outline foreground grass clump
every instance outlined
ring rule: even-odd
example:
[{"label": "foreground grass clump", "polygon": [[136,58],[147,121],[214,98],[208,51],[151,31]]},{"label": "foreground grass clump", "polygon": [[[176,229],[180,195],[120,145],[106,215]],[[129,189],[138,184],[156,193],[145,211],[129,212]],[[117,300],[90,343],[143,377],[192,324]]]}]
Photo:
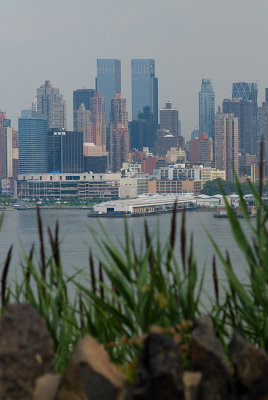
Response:
[{"label": "foreground grass clump", "polygon": [[[102,240],[96,232],[92,233],[98,245],[101,255],[97,260],[89,249],[89,271],[78,270],[68,277],[63,271],[60,254],[59,228],[57,223],[53,234],[48,227],[50,250],[46,249],[44,243],[44,231],[39,209],[37,211],[39,238],[39,257],[34,244],[28,254],[24,254],[21,265],[23,279],[13,285],[7,280],[12,251],[12,246],[9,250],[2,270],[1,289],[2,313],[9,302],[28,303],[34,306],[45,320],[54,341],[55,349],[55,371],[59,372],[64,371],[74,345],[78,339],[88,332],[104,344],[114,361],[124,366],[127,373],[131,377],[145,335],[152,330],[169,334],[177,338],[184,356],[184,363],[190,368],[187,353],[187,346],[190,340],[193,321],[204,311],[212,318],[215,331],[224,346],[229,342],[233,329],[237,330],[249,341],[268,350],[268,238],[266,226],[268,218],[268,208],[262,199],[262,184],[259,185],[259,191],[248,181],[258,210],[256,219],[250,218],[240,184],[236,181],[237,190],[244,219],[250,228],[251,240],[247,237],[239,220],[226,199],[226,206],[234,239],[241,250],[241,256],[245,257],[245,268],[248,278],[247,284],[242,284],[233,267],[229,253],[222,254],[212,237],[211,238],[218,260],[225,273],[225,281],[220,285],[217,272],[216,257],[214,257],[212,268],[212,278],[214,282],[215,295],[210,307],[205,309],[201,302],[201,295],[203,288],[204,271],[197,263],[194,253],[193,237],[188,238],[186,234],[186,212],[183,213],[182,222],[179,233],[176,224],[176,204],[172,216],[170,233],[165,244],[160,242],[159,231],[152,236],[145,221],[144,226],[143,248],[137,246],[125,223],[125,243],[114,244],[101,226]],[[175,258],[174,247],[179,236],[181,256],[179,261]],[[74,298],[70,296],[70,285],[75,285],[76,293]],[[82,273],[85,279],[77,279]]]}]

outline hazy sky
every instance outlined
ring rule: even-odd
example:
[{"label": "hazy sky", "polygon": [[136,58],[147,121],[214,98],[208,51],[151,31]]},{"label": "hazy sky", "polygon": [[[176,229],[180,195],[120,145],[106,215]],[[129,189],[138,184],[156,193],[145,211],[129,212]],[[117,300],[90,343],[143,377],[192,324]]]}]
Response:
[{"label": "hazy sky", "polygon": [[122,93],[127,99],[127,106],[131,117],[131,77],[130,64],[131,58],[154,58],[156,62],[156,75],[159,80],[159,109],[169,100],[179,108],[182,125],[182,134],[188,137],[190,133],[198,124],[198,95],[202,78],[211,78],[216,96],[216,105],[221,104],[223,99],[231,96],[232,81],[257,81],[259,88],[259,104],[264,99],[264,89],[268,84],[268,53],[267,48],[268,26],[268,0],[262,0],[74,0],[0,0],[0,72],[0,106],[12,120],[13,126],[17,126],[17,120],[21,109],[29,107],[38,87],[46,80],[51,80],[55,87],[59,87],[67,103],[68,128],[72,129],[72,90],[84,87],[93,88],[96,74],[96,58],[119,58],[122,63]]}]

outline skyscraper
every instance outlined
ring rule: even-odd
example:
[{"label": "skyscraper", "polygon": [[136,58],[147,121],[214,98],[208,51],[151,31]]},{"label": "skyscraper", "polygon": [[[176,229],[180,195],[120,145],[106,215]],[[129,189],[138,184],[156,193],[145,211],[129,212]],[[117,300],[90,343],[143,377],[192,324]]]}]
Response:
[{"label": "skyscraper", "polygon": [[106,122],[107,126],[109,123],[111,107],[111,101],[116,93],[121,93],[121,61],[116,59],[97,59],[97,67],[96,90],[104,99],[105,106]]},{"label": "skyscraper", "polygon": [[86,143],[93,143],[93,133],[91,117],[92,113],[89,109],[86,109],[84,103],[82,103],[79,108],[79,109],[75,111],[76,117],[76,123],[77,131],[82,132],[83,132],[83,141]]},{"label": "skyscraper", "polygon": [[258,88],[257,83],[239,82],[237,82],[232,84],[232,98],[240,98],[245,101],[249,101],[252,102],[253,106],[253,126],[254,136],[253,140],[254,144],[254,149],[252,154],[256,154],[257,150],[258,132],[258,104],[257,100],[258,94]]},{"label": "skyscraper", "polygon": [[76,131],[77,129],[77,112],[82,104],[84,104],[85,110],[91,110],[91,97],[94,95],[95,91],[94,89],[78,89],[74,91],[73,92],[73,130]]},{"label": "skyscraper", "polygon": [[101,146],[102,150],[102,151],[106,151],[106,131],[105,108],[105,101],[104,99],[99,92],[95,92],[93,97],[91,99],[91,111],[92,133],[92,143],[93,143],[98,146]]},{"label": "skyscraper", "polygon": [[132,149],[136,149],[142,151],[144,147],[148,147],[151,151],[156,140],[157,132],[156,126],[153,122],[153,114],[149,106],[143,108],[143,112],[138,114],[138,120],[133,120],[130,124],[130,144]]},{"label": "skyscraper", "polygon": [[149,106],[153,115],[153,121],[156,126],[158,123],[158,80],[155,76],[155,60],[151,59],[132,59],[131,62],[132,88],[132,120],[138,120],[138,114],[143,112],[143,108]]},{"label": "skyscraper", "polygon": [[80,173],[83,172],[83,133],[81,132],[70,131],[60,130],[51,130],[47,132],[47,142],[48,164],[48,172],[76,173]]},{"label": "skyscraper", "polygon": [[48,80],[37,89],[37,111],[47,117],[47,125],[48,129],[66,129],[66,104],[63,97],[60,93],[59,89],[53,87],[52,83]]},{"label": "skyscraper", "polygon": [[265,88],[265,102],[268,103],[268,88]]},{"label": "skyscraper", "polygon": [[36,173],[43,173],[47,172],[47,117],[44,115],[32,110],[22,110],[21,115],[18,121],[19,135],[19,174]]},{"label": "skyscraper", "polygon": [[126,99],[123,98],[121,93],[115,93],[114,97],[111,103],[110,126],[110,164],[112,172],[116,172],[120,170],[122,166],[122,163],[128,161],[129,153],[129,142],[128,119],[128,114],[126,108]]},{"label": "skyscraper", "polygon": [[254,132],[254,125],[253,102],[239,98],[235,98],[231,100],[229,99],[224,99],[222,107],[223,113],[228,114],[233,113],[238,119],[239,130],[238,141],[239,151],[242,155],[247,154],[256,154],[256,138]]},{"label": "skyscraper", "polygon": [[164,129],[169,130],[170,134],[174,135],[175,137],[179,136],[179,113],[178,109],[176,109],[172,108],[172,104],[171,102],[167,102],[164,109],[160,109],[160,129]]},{"label": "skyscraper", "polygon": [[226,171],[226,180],[234,180],[233,169],[238,173],[238,118],[234,116],[234,114],[217,113],[215,116],[214,131],[214,160],[215,168]]},{"label": "skyscraper", "polygon": [[9,145],[10,131],[11,129],[11,148],[12,146],[12,128],[10,128],[10,122],[11,121],[6,118],[6,113],[2,111],[0,111],[0,179],[7,178],[8,174],[8,151]]},{"label": "skyscraper", "polygon": [[215,102],[215,97],[212,85],[210,79],[202,79],[201,87],[201,91],[199,93],[199,133],[206,133],[210,136],[208,137],[213,139],[214,129]]}]

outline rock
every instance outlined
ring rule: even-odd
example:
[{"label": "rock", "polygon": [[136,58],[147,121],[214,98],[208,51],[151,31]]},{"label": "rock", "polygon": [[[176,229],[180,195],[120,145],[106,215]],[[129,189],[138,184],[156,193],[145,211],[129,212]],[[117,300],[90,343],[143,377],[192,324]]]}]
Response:
[{"label": "rock", "polygon": [[186,371],[188,372],[184,372],[183,376],[184,392],[185,400],[198,400],[199,398],[199,390],[200,384],[202,377],[202,373],[200,372],[190,372]]},{"label": "rock", "polygon": [[87,335],[76,345],[69,364],[60,384],[55,400],[103,400],[123,400],[127,392],[127,385],[123,376],[110,361],[109,356],[102,346],[95,341],[91,336]]},{"label": "rock", "polygon": [[235,372],[238,382],[238,387],[239,395],[246,399],[268,399],[268,358],[264,350],[256,348],[249,344],[238,334],[234,334],[230,346],[231,359],[235,368]]},{"label": "rock", "polygon": [[47,372],[52,372],[53,368],[53,358],[54,352],[53,347],[53,343],[45,323],[34,308],[25,304],[16,304],[14,305],[9,305],[4,313],[0,322],[0,399],[22,399],[24,400],[31,399],[36,379]]},{"label": "rock", "polygon": [[199,400],[221,400],[226,399],[230,400],[234,398],[233,392],[234,392],[231,375],[222,349],[219,341],[215,336],[213,332],[213,326],[211,320],[207,317],[200,317],[196,322],[192,336],[190,347],[191,358],[195,370],[202,372],[202,377],[200,387]]},{"label": "rock", "polygon": [[33,400],[52,400],[54,399],[58,389],[61,379],[61,375],[57,374],[45,374],[37,379],[33,395]]},{"label": "rock", "polygon": [[163,399],[167,400],[184,399],[184,393],[182,379],[182,374],[183,372],[180,357],[180,353],[178,345],[175,344],[173,338],[158,334],[150,334],[145,340],[141,355],[138,363],[137,372],[137,380],[134,389],[134,400],[147,400],[151,399],[158,400]]}]

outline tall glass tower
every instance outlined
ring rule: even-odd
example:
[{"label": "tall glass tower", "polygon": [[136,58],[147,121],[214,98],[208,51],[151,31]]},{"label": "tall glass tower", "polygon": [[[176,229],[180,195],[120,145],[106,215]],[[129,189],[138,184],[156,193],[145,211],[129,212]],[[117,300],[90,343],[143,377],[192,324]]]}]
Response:
[{"label": "tall glass tower", "polygon": [[44,115],[32,110],[22,110],[21,115],[18,121],[19,137],[19,174],[38,173],[43,173],[47,172],[47,117]]},{"label": "tall glass tower", "polygon": [[253,104],[253,119],[254,141],[254,153],[255,155],[257,151],[257,147],[258,125],[258,104],[257,100],[258,94],[258,90],[257,83],[239,82],[235,83],[233,83],[232,88],[232,98],[241,98],[246,101],[251,101]]},{"label": "tall glass tower", "polygon": [[214,134],[214,126],[215,104],[215,97],[212,85],[210,79],[202,79],[201,87],[201,91],[199,93],[199,133],[207,133],[209,136],[209,138],[213,138]]},{"label": "tall glass tower", "polygon": [[97,70],[96,87],[96,91],[99,92],[104,99],[105,105],[106,123],[107,127],[109,125],[111,108],[111,101],[114,97],[115,93],[121,93],[121,61],[116,59],[97,59]]},{"label": "tall glass tower", "polygon": [[149,106],[151,111],[153,114],[153,121],[157,126],[158,122],[158,80],[155,76],[155,60],[151,59],[132,59],[131,62],[132,88],[132,120],[138,120],[138,114],[143,112],[143,108]]}]

